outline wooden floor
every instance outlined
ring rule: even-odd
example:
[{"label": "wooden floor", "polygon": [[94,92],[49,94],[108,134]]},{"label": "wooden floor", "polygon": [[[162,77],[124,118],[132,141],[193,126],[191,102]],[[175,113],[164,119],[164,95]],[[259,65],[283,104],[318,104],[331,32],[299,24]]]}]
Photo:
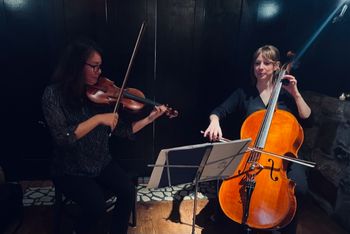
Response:
[{"label": "wooden floor", "polygon": [[[129,227],[128,234],[190,234],[192,229],[192,223],[193,201],[183,201],[180,205],[165,201],[163,202],[150,202],[137,204],[137,228]],[[316,205],[311,199],[301,210],[300,220],[298,226],[298,234],[343,234],[348,233],[328,217],[323,210]],[[19,234],[47,234],[52,233],[52,206],[38,206],[36,207],[27,207],[24,211],[24,218],[22,224],[16,233]],[[222,218],[215,222],[211,221],[210,216],[215,213],[212,205],[214,202],[206,200],[199,200],[198,205],[198,212],[195,233],[208,234],[228,234],[239,233],[233,224],[226,219]],[[66,234],[71,233],[71,220],[64,218],[62,222],[62,234]],[[99,234],[106,233],[106,227],[110,219],[106,216],[105,220],[101,224]],[[12,233],[13,228],[12,226],[6,234]]]}]

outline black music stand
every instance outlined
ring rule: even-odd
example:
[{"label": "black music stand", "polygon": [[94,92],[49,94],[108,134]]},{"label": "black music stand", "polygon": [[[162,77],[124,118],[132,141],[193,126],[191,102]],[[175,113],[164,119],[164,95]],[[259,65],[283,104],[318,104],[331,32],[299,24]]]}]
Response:
[{"label": "black music stand", "polygon": [[251,139],[244,139],[242,140],[236,140],[228,142],[208,143],[186,146],[160,150],[156,163],[156,164],[148,166],[154,167],[147,188],[157,188],[170,186],[187,183],[192,183],[195,189],[193,215],[192,234],[195,234],[195,221],[197,205],[197,200],[198,186],[199,182],[229,178],[234,172],[243,155],[246,151]]}]

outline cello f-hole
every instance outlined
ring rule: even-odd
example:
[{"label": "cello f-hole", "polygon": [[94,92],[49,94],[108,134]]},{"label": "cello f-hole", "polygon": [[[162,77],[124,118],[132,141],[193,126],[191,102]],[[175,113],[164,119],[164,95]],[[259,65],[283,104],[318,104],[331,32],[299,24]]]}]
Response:
[{"label": "cello f-hole", "polygon": [[273,173],[274,167],[274,160],[270,159],[268,159],[268,162],[271,162],[272,166],[271,164],[270,174],[270,178],[274,181],[278,181],[278,177],[276,176],[274,179],[272,173]]}]

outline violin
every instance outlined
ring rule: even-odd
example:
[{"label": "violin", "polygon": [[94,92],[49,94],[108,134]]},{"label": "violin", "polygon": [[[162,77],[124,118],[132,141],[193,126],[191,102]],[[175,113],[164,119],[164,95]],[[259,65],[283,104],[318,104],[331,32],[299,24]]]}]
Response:
[{"label": "violin", "polygon": [[[86,94],[89,100],[95,103],[105,105],[110,105],[115,104],[120,93],[121,89],[114,84],[114,82],[105,77],[100,77],[97,83],[93,85],[87,87]],[[135,88],[126,88],[122,94],[124,95],[121,98],[120,102],[123,106],[125,108],[133,112],[138,112],[147,104],[155,106],[163,105],[146,98],[142,91]],[[170,118],[177,117],[178,115],[178,111],[166,106],[166,110],[165,114]]]}]

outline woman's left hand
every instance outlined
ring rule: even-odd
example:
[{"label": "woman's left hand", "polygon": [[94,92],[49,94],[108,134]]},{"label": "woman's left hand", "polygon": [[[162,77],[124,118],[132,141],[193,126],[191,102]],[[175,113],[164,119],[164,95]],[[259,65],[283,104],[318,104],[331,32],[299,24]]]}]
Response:
[{"label": "woman's left hand", "polygon": [[298,95],[299,95],[299,93],[297,85],[297,81],[295,77],[291,75],[286,75],[282,78],[287,80],[290,82],[286,85],[283,85],[283,88],[286,90],[294,97]]},{"label": "woman's left hand", "polygon": [[149,121],[152,122],[161,116],[167,111],[167,107],[165,105],[161,105],[159,106],[155,106],[153,110],[151,112],[148,117]]}]

